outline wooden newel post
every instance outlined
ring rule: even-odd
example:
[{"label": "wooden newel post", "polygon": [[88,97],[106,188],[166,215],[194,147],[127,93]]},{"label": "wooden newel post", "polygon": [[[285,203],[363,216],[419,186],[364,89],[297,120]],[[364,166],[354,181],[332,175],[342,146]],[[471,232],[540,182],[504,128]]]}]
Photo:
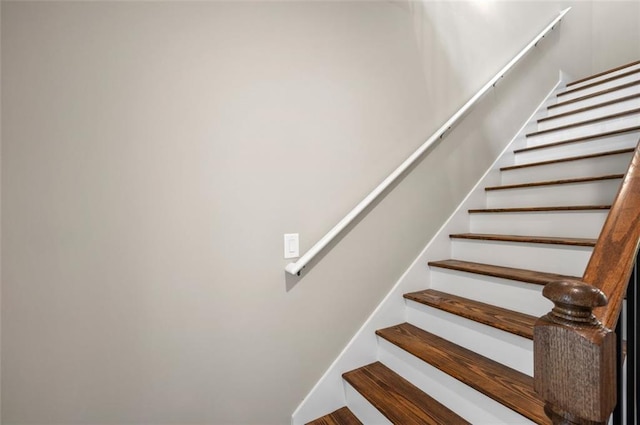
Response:
[{"label": "wooden newel post", "polygon": [[593,308],[607,305],[607,299],[603,292],[581,281],[561,281],[548,284],[543,291],[544,296],[554,302],[555,306],[552,311],[537,321],[534,330],[534,390],[546,401],[545,412],[555,425],[566,425],[575,424],[586,425],[605,424],[616,403],[616,344],[614,332],[604,327],[593,315]]}]

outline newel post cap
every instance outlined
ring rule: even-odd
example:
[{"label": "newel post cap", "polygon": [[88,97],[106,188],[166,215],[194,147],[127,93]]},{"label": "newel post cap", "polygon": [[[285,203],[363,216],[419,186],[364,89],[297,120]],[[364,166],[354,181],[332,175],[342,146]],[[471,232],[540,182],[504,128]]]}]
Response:
[{"label": "newel post cap", "polygon": [[595,325],[599,324],[592,312],[594,308],[604,306],[608,303],[607,297],[601,290],[581,281],[575,280],[565,280],[549,283],[543,290],[543,295],[554,303],[555,307],[551,311],[550,317],[553,321],[571,325]]}]

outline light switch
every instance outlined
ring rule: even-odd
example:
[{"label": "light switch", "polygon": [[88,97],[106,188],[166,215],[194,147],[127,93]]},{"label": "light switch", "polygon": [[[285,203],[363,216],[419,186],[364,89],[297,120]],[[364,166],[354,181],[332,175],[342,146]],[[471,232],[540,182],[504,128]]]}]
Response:
[{"label": "light switch", "polygon": [[286,259],[299,257],[299,233],[293,234],[284,234],[284,258]]}]

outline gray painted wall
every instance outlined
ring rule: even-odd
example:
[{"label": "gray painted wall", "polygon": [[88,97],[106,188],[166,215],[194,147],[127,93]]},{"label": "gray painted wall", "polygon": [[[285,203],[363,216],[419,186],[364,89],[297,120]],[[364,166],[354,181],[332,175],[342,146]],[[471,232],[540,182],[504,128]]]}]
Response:
[{"label": "gray painted wall", "polygon": [[640,5],[636,2],[577,3],[565,22],[402,181],[300,279],[285,278],[281,234],[300,231],[302,251],[314,243],[441,124],[553,17],[568,2],[399,2],[110,2],[1,2],[2,73],[2,424],[282,424],[386,293],[555,82],[560,67],[576,77],[640,58]]}]

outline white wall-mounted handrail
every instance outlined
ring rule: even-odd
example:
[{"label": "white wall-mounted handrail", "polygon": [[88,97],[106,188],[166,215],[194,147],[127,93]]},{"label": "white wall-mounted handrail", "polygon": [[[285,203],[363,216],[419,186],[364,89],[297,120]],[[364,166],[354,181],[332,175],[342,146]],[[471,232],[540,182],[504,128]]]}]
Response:
[{"label": "white wall-mounted handrail", "polygon": [[408,158],[369,194],[337,224],[309,250],[296,261],[288,264],[285,268],[286,272],[294,275],[299,274],[302,269],[328,244],[338,235],[357,217],[382,193],[400,176],[419,159],[432,144],[443,137],[446,131],[450,130],[461,117],[491,88],[521,59],[549,32],[554,29],[555,25],[568,13],[571,7],[561,11],[557,17],[552,21],[526,46],[490,80],[450,118],[424,143]]}]

